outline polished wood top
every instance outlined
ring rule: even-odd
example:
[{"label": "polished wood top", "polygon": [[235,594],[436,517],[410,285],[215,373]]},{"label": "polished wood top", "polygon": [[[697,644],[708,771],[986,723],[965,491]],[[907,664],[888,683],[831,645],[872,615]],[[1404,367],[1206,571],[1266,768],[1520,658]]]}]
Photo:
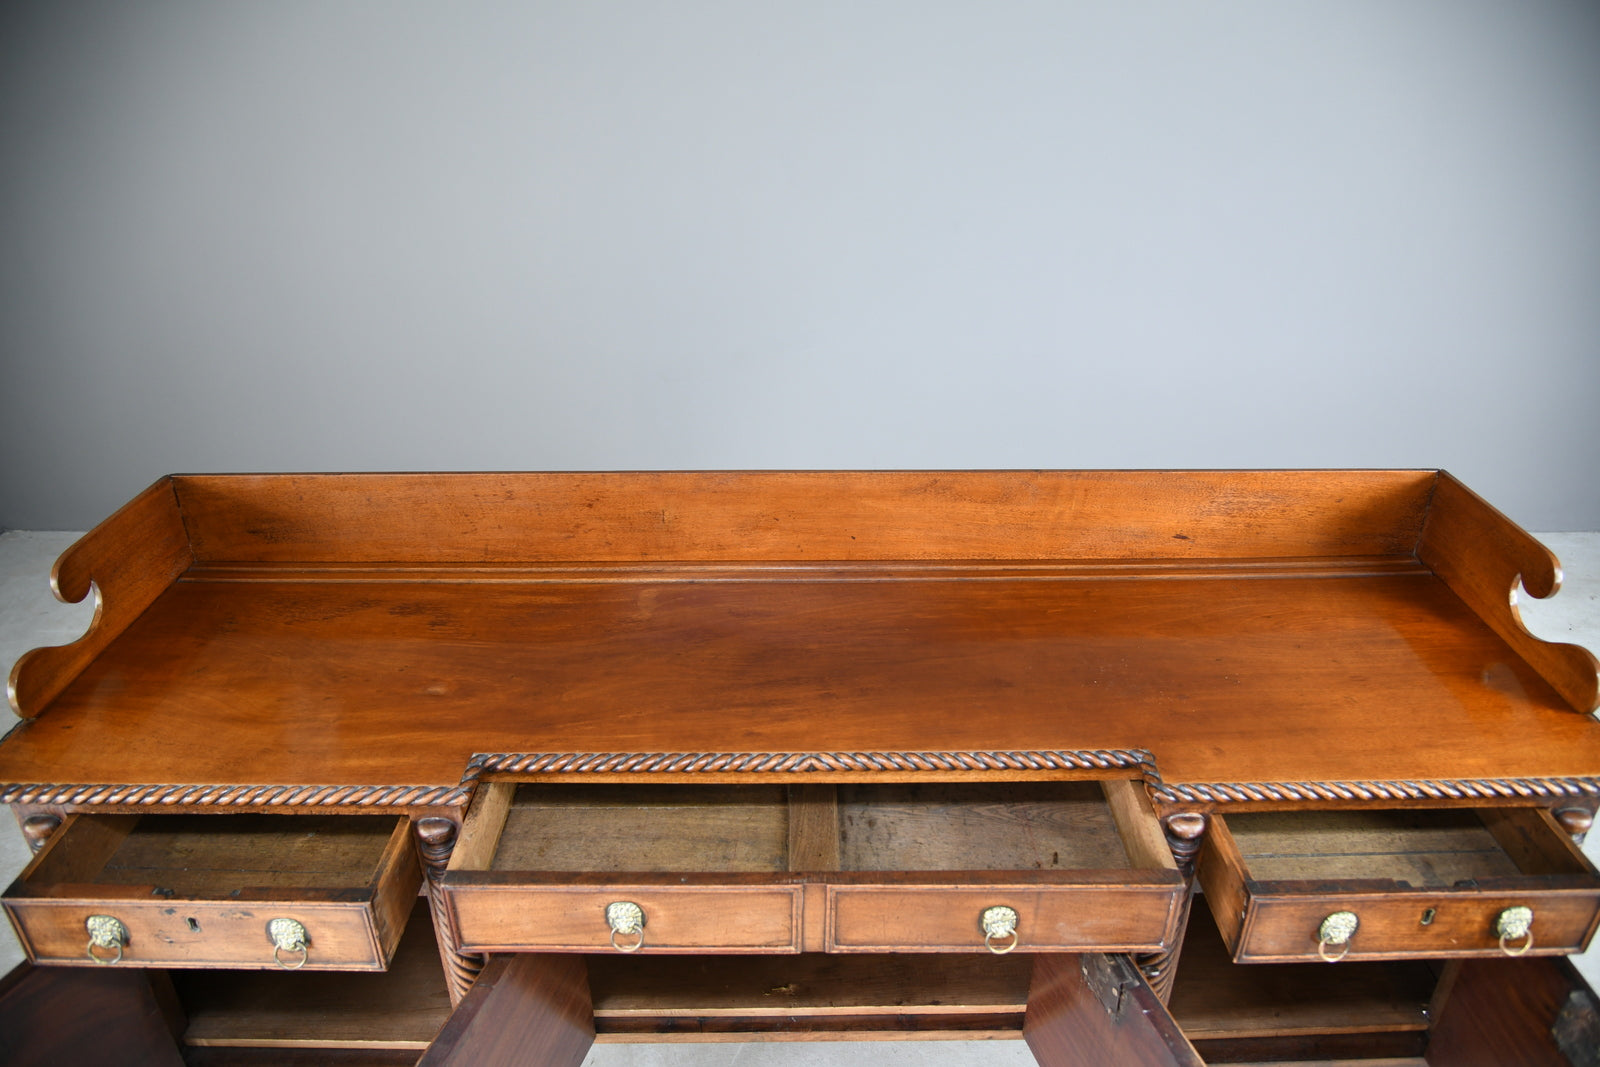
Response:
[{"label": "polished wood top", "polygon": [[1224,577],[1034,573],[1030,576],[834,570],[821,578],[800,570],[721,572],[696,578],[624,573],[602,581],[505,575],[494,581],[272,580],[178,582],[42,715],[0,747],[0,777],[8,781],[454,783],[474,752],[898,751],[1150,748],[1167,781],[1274,781],[1584,775],[1600,770],[1600,727],[1566,708],[1546,684],[1426,570],[1363,566],[1306,577],[1286,566]]},{"label": "polished wood top", "polygon": [[[600,561],[514,559],[503,529],[485,536],[501,548],[472,555],[460,540],[478,512],[458,519],[449,552],[423,540],[411,560],[387,563],[357,550],[307,549],[309,512],[289,508],[269,522],[270,494],[217,480],[241,499],[228,522],[184,512],[195,561],[0,747],[0,783],[454,785],[475,753],[596,752],[896,752],[1150,749],[1168,784],[1600,777],[1600,724],[1569,706],[1584,697],[1584,652],[1532,641],[1521,655],[1459,590],[1410,552],[1430,517],[1414,471],[1301,476],[1290,497],[1333,493],[1309,510],[1320,522],[1341,514],[1342,531],[1304,534],[1297,544],[1356,544],[1373,552],[1263,555],[1292,543],[1293,512],[1209,511],[1187,489],[1180,532],[1216,551],[1044,559],[1034,552],[985,559],[974,550],[979,524],[951,536],[916,532],[946,547],[920,560],[763,560],[784,541],[761,541],[744,559],[730,546],[699,561],[660,562],[632,549]],[[906,485],[857,498],[849,522],[829,527],[811,474],[805,501],[779,517],[802,517],[831,548],[875,529],[880,548],[914,525]],[[1150,498],[1160,478],[1141,472],[1121,487],[1139,498],[1121,517],[1142,552],[1175,539]],[[1017,498],[1070,499],[1072,481],[1012,474]],[[941,475],[992,508],[1001,476]],[[278,486],[301,496],[350,488],[301,476]],[[1063,540],[1110,544],[1104,522],[1097,534],[1063,532]],[[1490,530],[1516,529],[1476,499]],[[444,496],[459,503],[459,483],[433,475]],[[1229,501],[1246,499],[1249,476],[1236,474]],[[1035,523],[1020,541],[1037,547],[1046,527]],[[891,516],[874,529],[865,514],[877,507]],[[583,524],[583,556],[601,541]],[[1457,569],[1477,564],[1447,543]],[[932,513],[954,522],[949,498]],[[564,491],[556,515],[577,507]],[[990,530],[991,551],[1008,542]]]}]

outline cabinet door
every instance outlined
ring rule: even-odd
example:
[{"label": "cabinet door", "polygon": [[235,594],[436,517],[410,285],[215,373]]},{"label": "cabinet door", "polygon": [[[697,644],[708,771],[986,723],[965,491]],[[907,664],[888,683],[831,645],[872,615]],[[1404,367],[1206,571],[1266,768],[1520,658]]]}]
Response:
[{"label": "cabinet door", "polygon": [[1425,1060],[1433,1067],[1498,1067],[1515,1063],[1524,1067],[1583,1067],[1600,1062],[1600,1016],[1595,995],[1570,964],[1563,960],[1487,960],[1463,962],[1448,992],[1429,1042]]},{"label": "cabinet door", "polygon": [[1099,1063],[1136,1067],[1203,1067],[1203,1061],[1127,956],[1089,953],[1040,955],[1036,958],[1025,1018],[1024,1037],[1042,1067],[1065,1067],[1070,1064]]},{"label": "cabinet door", "polygon": [[578,1067],[594,1040],[594,1026],[586,969],[581,957],[574,955],[529,954],[493,956],[422,1059],[417,1067]]},{"label": "cabinet door", "polygon": [[41,968],[25,962],[0,981],[0,1058],[11,1067],[120,1067],[127,1064],[180,1067],[183,1063],[174,1034],[172,1007],[159,1001],[149,973],[139,970]]}]

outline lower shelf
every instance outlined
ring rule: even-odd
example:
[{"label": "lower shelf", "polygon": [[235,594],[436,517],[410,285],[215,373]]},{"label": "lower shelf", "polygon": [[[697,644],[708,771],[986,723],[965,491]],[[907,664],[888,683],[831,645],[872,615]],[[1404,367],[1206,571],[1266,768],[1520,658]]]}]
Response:
[{"label": "lower shelf", "polygon": [[897,1036],[914,1039],[1020,1037],[1032,964],[1030,956],[923,955],[901,956],[803,954],[771,957],[592,956],[587,959],[598,1041],[840,1039]]},{"label": "lower shelf", "polygon": [[1434,965],[1421,961],[1241,965],[1233,963],[1208,908],[1198,902],[1191,914],[1169,1007],[1174,1017],[1208,1063],[1314,1060],[1420,1056],[1427,1042],[1430,1004],[1439,981]]},{"label": "lower shelf", "polygon": [[330,1050],[409,1053],[387,1059],[413,1063],[450,1015],[451,1008],[426,902],[418,899],[389,971],[378,973],[287,973],[263,971],[172,972],[171,980],[187,1023],[182,1040],[193,1063],[250,1062],[217,1054],[197,1054],[200,1049],[275,1049],[271,1062],[286,1063],[287,1049],[317,1050],[315,1062],[335,1063],[324,1054]]},{"label": "lower shelf", "polygon": [[[1021,953],[1003,957],[971,955],[925,956],[622,957],[590,956],[587,963],[599,1041],[698,1041],[899,1037],[919,1039],[1021,1037],[1033,960]],[[1233,964],[1207,910],[1195,907],[1170,1007],[1177,1022],[1209,1062],[1420,1056],[1426,1042],[1430,1002],[1438,982],[1434,968],[1425,962],[1245,966]]]}]

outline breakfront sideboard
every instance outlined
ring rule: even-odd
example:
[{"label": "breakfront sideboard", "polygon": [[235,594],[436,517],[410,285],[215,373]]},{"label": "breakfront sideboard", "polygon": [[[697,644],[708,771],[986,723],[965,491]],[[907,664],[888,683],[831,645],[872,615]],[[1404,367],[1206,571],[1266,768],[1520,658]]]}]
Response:
[{"label": "breakfront sideboard", "polygon": [[1583,648],[1534,639],[1518,621],[1517,596],[1549,596],[1561,578],[1551,552],[1444,471],[1362,471],[803,472],[173,476],[160,480],[65,552],[51,578],[62,599],[98,598],[94,625],[75,644],[32,651],[11,672],[9,698],[23,721],[0,744],[0,792],[38,852],[3,899],[30,960],[0,986],[0,1035],[17,1062],[579,1064],[593,1041],[1024,1037],[1041,1064],[1371,1060],[1428,1063],[1594,1063],[1594,999],[1562,957],[1586,946],[1600,918],[1600,876],[1577,847],[1600,798],[1596,658]]}]

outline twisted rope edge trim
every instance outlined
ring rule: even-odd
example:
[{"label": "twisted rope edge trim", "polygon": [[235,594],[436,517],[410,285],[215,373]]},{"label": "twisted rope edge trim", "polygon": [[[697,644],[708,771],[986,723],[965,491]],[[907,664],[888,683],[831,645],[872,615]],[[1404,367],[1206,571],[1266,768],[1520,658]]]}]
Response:
[{"label": "twisted rope edge trim", "polygon": [[1589,777],[1566,777],[1562,778],[1323,782],[1187,783],[1177,784],[1151,783],[1154,799],[1168,803],[1202,802],[1229,804],[1292,801],[1331,801],[1552,799],[1600,795],[1600,779]]},{"label": "twisted rope edge trim", "polygon": [[0,804],[176,806],[195,805],[226,807],[357,807],[402,806],[451,807],[465,805],[472,789],[466,786],[316,786],[270,785],[265,786],[86,784],[17,783],[0,786]]},{"label": "twisted rope edge trim", "polygon": [[1148,781],[1158,782],[1153,756],[1148,750],[908,752],[678,753],[482,753],[473,757],[461,782],[464,786],[488,772],[558,774],[634,774],[891,772],[1087,770],[1127,769],[1136,771]]}]

